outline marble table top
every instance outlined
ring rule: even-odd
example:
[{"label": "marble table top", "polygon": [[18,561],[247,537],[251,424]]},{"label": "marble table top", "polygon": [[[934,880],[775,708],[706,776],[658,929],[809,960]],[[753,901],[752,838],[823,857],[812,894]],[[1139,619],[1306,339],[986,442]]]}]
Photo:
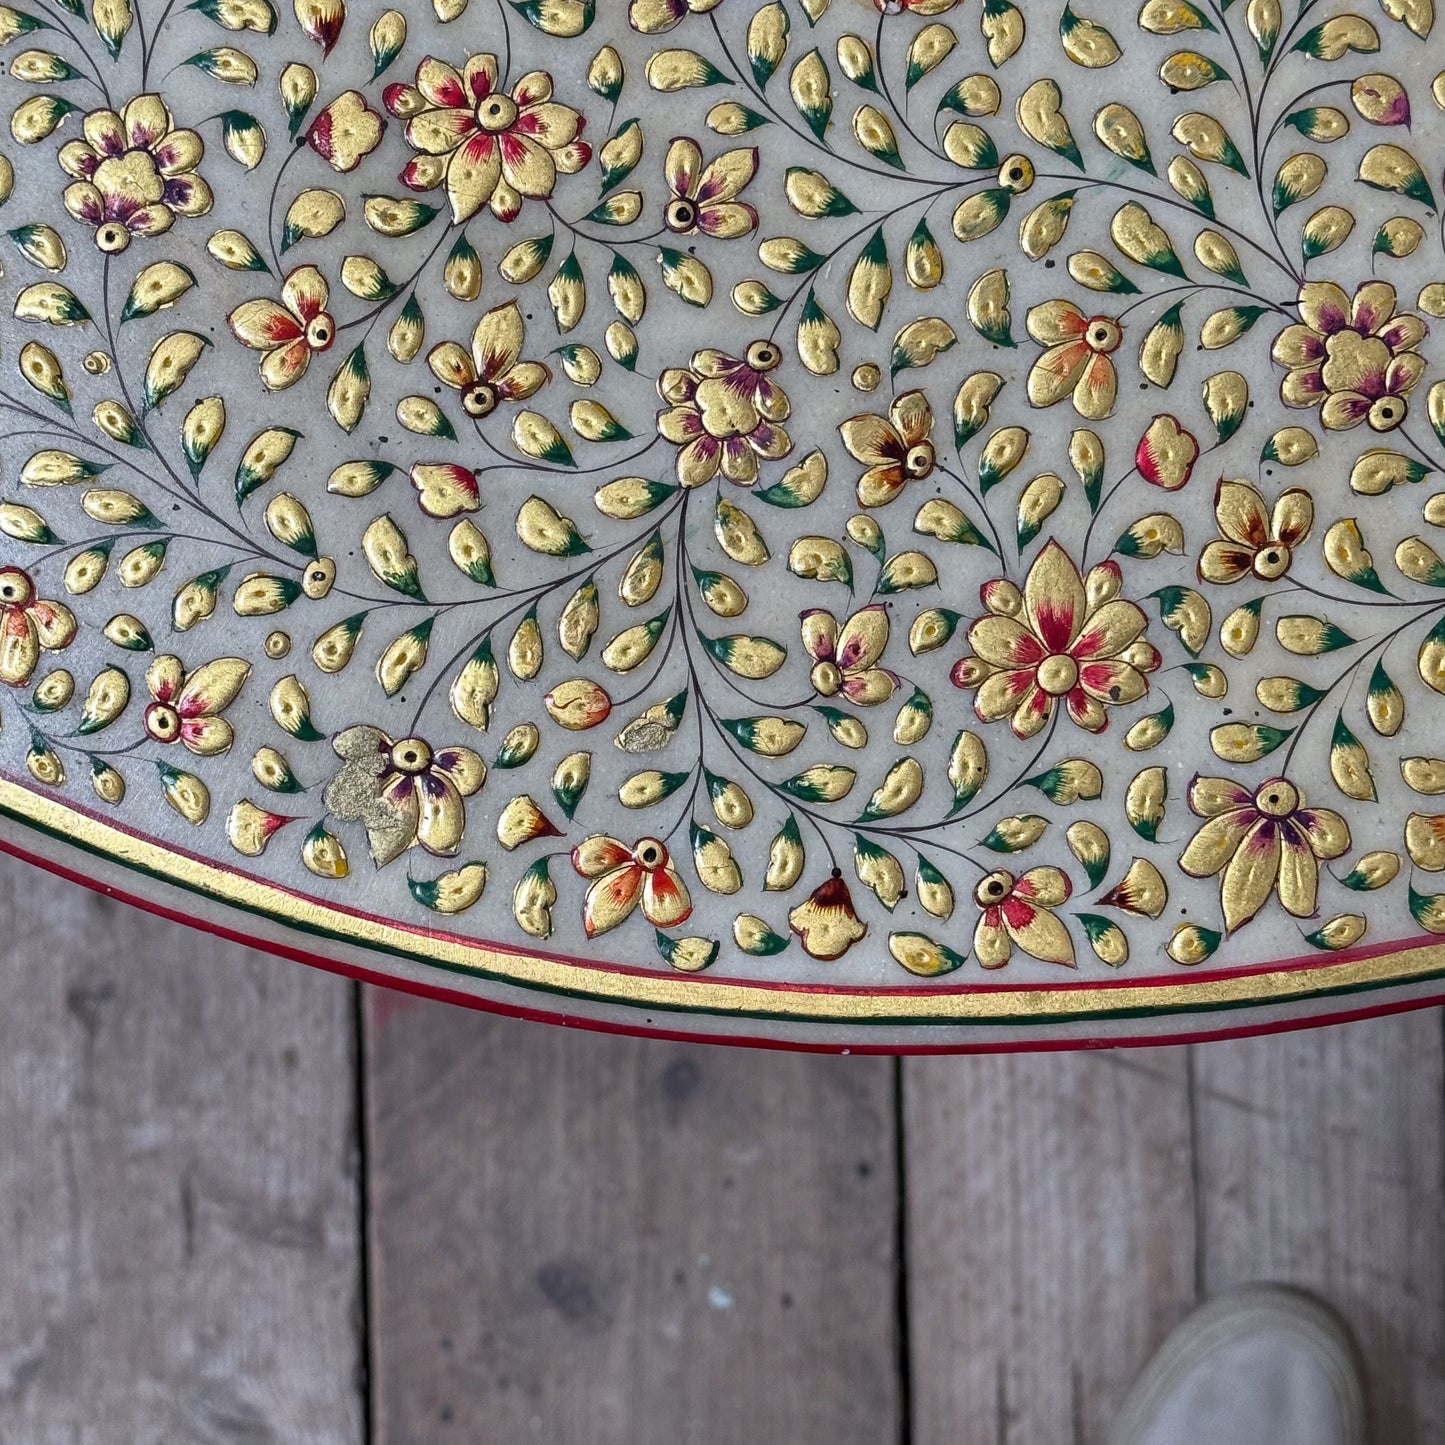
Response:
[{"label": "marble table top", "polygon": [[400,9],[348,0],[29,0],[0,8],[0,264],[0,846],[147,908],[317,964],[490,1008],[597,1027],[836,1049],[979,1049],[1181,1039],[1346,1017],[1445,996],[1445,484],[1444,73],[1431,0],[1047,0],[430,0]]}]

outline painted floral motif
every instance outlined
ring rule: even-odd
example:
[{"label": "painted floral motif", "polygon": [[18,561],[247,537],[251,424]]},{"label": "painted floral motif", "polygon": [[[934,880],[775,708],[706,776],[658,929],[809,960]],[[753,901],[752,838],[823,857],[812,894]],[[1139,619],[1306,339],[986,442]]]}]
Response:
[{"label": "painted floral motif", "polygon": [[663,166],[671,198],[667,203],[663,219],[668,230],[682,236],[702,233],[721,240],[742,236],[757,228],[760,219],[754,206],[736,199],[755,177],[758,164],[757,148],[729,150],[705,165],[698,144],[687,136],[672,139]]},{"label": "painted floral motif", "polygon": [[1295,550],[1308,537],[1313,523],[1313,499],[1304,488],[1285,488],[1270,509],[1257,489],[1245,481],[1221,479],[1216,490],[1215,517],[1222,536],[1208,543],[1199,557],[1200,577],[1217,584],[1232,584],[1251,574],[1262,581],[1276,581],[1289,571]]},{"label": "painted floral motif", "polygon": [[1333,430],[1347,430],[1365,422],[1376,432],[1391,432],[1401,425],[1408,413],[1408,397],[1425,371],[1425,362],[1417,349],[1428,332],[1420,316],[1398,312],[1395,288],[1387,282],[1375,281],[1359,286],[1352,299],[1333,281],[1302,285],[1299,298],[1300,322],[1286,328],[1275,340],[1272,355],[1288,372],[1281,384],[1281,397],[1290,407],[1319,407],[1322,425]]},{"label": "painted floral motif", "polygon": [[1094,733],[1108,725],[1107,708],[1137,702],[1149,690],[1145,675],[1161,666],[1158,652],[1143,637],[1148,621],[1140,606],[1118,596],[1122,575],[1116,563],[1100,563],[1085,580],[1060,544],[1049,542],[1031,567],[1021,590],[1004,578],[985,584],[980,595],[989,615],[971,624],[967,637],[975,653],[956,662],[951,678],[959,688],[976,689],[974,709],[981,722],[994,722],[1007,717],[1018,738],[1033,737],[1051,721],[1060,698],[1072,722]]},{"label": "painted floral motif", "polygon": [[844,422],[840,430],[849,453],[867,468],[857,483],[858,504],[863,507],[880,507],[895,499],[909,481],[924,481],[931,475],[938,461],[932,438],[933,414],[925,393],[916,390],[905,393],[892,402],[886,418],[872,413],[855,416]]},{"label": "painted floral motif", "polygon": [[146,684],[153,700],[146,708],[143,721],[147,736],[161,744],[179,743],[188,751],[204,758],[227,752],[235,739],[232,726],[222,714],[237,697],[251,672],[250,664],[239,658],[217,658],[187,674],[179,657],[161,654],[146,671]]},{"label": "painted floral motif", "polygon": [[65,649],[75,638],[77,627],[73,613],[63,604],[37,597],[33,579],[18,567],[0,566],[0,681],[18,688],[29,682],[44,650],[56,651]]},{"label": "painted floral motif", "polygon": [[1101,421],[1113,411],[1117,393],[1117,374],[1111,356],[1123,342],[1123,331],[1115,318],[1104,315],[1086,316],[1075,304],[1065,301],[1052,301],[1031,309],[1026,320],[1030,336],[1047,348],[1034,364],[1028,376],[1029,400],[1037,407],[1049,407],[1069,395],[1080,417]]},{"label": "painted floral motif", "polygon": [[535,395],[551,377],[550,369],[538,362],[520,359],[525,337],[525,324],[516,302],[508,302],[487,312],[477,323],[471,339],[470,354],[455,342],[442,342],[428,353],[427,362],[439,381],[460,393],[462,411],[475,422],[486,419],[503,403],[525,400]]},{"label": "painted floral motif", "polygon": [[73,218],[93,228],[95,244],[108,255],[124,251],[135,237],[159,236],[170,229],[178,216],[199,217],[210,211],[214,200],[208,183],[196,172],[204,153],[204,143],[193,129],[175,129],[170,110],[158,94],[140,94],[129,101],[119,110],[95,109],[83,119],[83,138],[66,143],[59,152],[60,167],[75,180],[64,190],[64,206]]},{"label": "painted floral motif", "polygon": [[583,903],[584,926],[589,939],[618,926],[639,906],[645,919],[658,929],[674,928],[687,920],[691,910],[691,899],[663,841],[643,837],[630,847],[613,837],[598,835],[586,839],[573,849],[571,859],[575,871],[590,881]]},{"label": "painted floral motif", "polygon": [[260,372],[263,385],[270,391],[281,391],[295,384],[305,375],[313,355],[330,349],[336,338],[336,324],[328,311],[329,285],[316,266],[297,267],[286,278],[281,289],[281,302],[262,298],[242,303],[227,319],[235,338],[250,349],[261,351]]},{"label": "painted floral motif", "polygon": [[143,0],[55,17],[24,0],[0,26],[11,145],[0,161],[8,332],[0,441],[0,777],[125,823],[338,908],[393,917],[425,938],[741,980],[869,990],[987,968],[1034,982],[1248,963],[1445,933],[1445,771],[1427,741],[1445,670],[1445,386],[1438,155],[1445,98],[1431,83],[1432,7],[1416,4],[1025,6],[1015,0],[667,0],[438,3],[361,16],[355,4],[216,0],[180,12]]},{"label": "painted floral motif", "polygon": [[1273,891],[1284,908],[1296,918],[1308,918],[1316,912],[1320,862],[1340,858],[1350,846],[1350,831],[1342,815],[1331,809],[1306,807],[1300,789],[1283,777],[1269,778],[1253,791],[1228,778],[1196,777],[1189,788],[1189,807],[1196,816],[1206,819],[1179,859],[1181,868],[1195,878],[1221,875],[1220,894],[1227,928],[1232,932],[1254,917]]},{"label": "painted floral motif", "polygon": [[677,447],[676,474],[683,487],[699,487],[719,475],[746,487],[758,478],[760,461],[781,459],[791,451],[792,443],[787,431],[780,424],[792,414],[788,393],[768,376],[782,361],[781,349],[769,341],[753,342],[741,359],[711,348],[695,352],[690,367],[665,369],[658,382],[658,393],[669,408],[657,413],[658,434]]},{"label": "painted floral motif", "polygon": [[1067,930],[1052,910],[1066,902],[1071,891],[1067,876],[1055,867],[1034,867],[1017,878],[1007,870],[994,870],[978,883],[973,896],[980,912],[972,943],[981,965],[996,969],[1008,963],[1015,945],[1035,959],[1075,967],[1074,949]]},{"label": "painted floral motif", "polygon": [[457,853],[465,830],[465,799],[480,790],[487,769],[473,750],[458,746],[435,749],[419,736],[393,739],[376,727],[359,725],[342,730],[332,740],[332,748],[344,764],[326,788],[326,806],[339,820],[363,823],[374,862],[380,867],[414,846],[436,856],[447,857]]},{"label": "painted floral motif", "polygon": [[370,107],[361,92],[350,90],[344,92],[322,110],[307,130],[307,143],[339,173],[351,173],[380,143],[385,128],[381,115]]},{"label": "painted floral motif", "polygon": [[552,195],[558,174],[573,174],[587,164],[592,150],[580,137],[584,122],[580,113],[552,99],[552,79],[545,71],[528,72],[507,89],[500,79],[497,56],[483,53],[468,58],[461,71],[430,55],[419,64],[414,85],[388,85],[384,97],[387,111],[405,121],[405,138],[417,155],[400,174],[403,184],[418,192],[444,187],[454,221],[465,222],[486,205],[500,221],[516,220],[524,199],[544,200]]},{"label": "painted floral motif", "polygon": [[803,950],[813,959],[829,962],[839,959],[868,933],[867,927],[857,915],[849,888],[841,877],[833,876],[821,883],[805,900],[790,911],[788,920],[790,929],[799,939]]},{"label": "painted floral motif", "polygon": [[855,705],[877,705],[891,698],[899,682],[895,674],[876,665],[886,649],[889,636],[888,612],[882,605],[872,605],[854,614],[841,627],[832,614],[823,609],[811,609],[800,616],[803,646],[814,662],[809,678],[818,695],[825,697],[841,696]]}]

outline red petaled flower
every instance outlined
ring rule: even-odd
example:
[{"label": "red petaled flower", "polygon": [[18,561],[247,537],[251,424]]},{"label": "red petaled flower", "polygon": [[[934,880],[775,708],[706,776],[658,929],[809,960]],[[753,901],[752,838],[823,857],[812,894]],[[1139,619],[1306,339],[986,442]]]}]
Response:
[{"label": "red petaled flower", "polygon": [[1063,923],[1050,911],[1066,901],[1072,892],[1067,876],[1055,867],[1034,867],[1017,878],[1007,870],[997,870],[984,877],[975,890],[975,901],[980,911],[974,937],[974,949],[982,967],[998,968],[1009,962],[1014,944],[1039,960],[1076,967],[1073,944]]},{"label": "red petaled flower", "polygon": [[307,141],[316,152],[340,173],[350,172],[380,144],[384,127],[381,116],[367,105],[364,96],[355,89],[344,92],[324,108],[307,132]]},{"label": "red petaled flower", "polygon": [[328,310],[329,285],[316,267],[308,265],[293,270],[283,283],[281,303],[264,298],[245,302],[227,317],[232,332],[244,345],[264,353],[260,363],[261,378],[266,389],[275,392],[291,386],[306,373],[312,353],[328,351],[336,339],[336,326]]},{"label": "red petaled flower", "polygon": [[1004,578],[985,584],[980,596],[990,615],[972,623],[967,637],[975,653],[958,661],[950,678],[958,688],[976,688],[975,713],[985,723],[1009,717],[1014,733],[1021,738],[1034,737],[1053,716],[1057,702],[1063,698],[1070,720],[1090,731],[1101,732],[1107,724],[1107,707],[1137,701],[1149,690],[1145,675],[1160,667],[1159,653],[1142,637],[1148,621],[1136,603],[1118,597],[1121,575],[1116,563],[1101,563],[1084,579],[1060,544],[1051,540],[1031,566],[1022,590]]},{"label": "red petaled flower", "polygon": [[580,139],[586,121],[578,112],[553,100],[552,78],[544,71],[527,72],[508,92],[499,86],[497,57],[488,53],[471,56],[461,71],[429,55],[418,66],[415,85],[389,85],[382,96],[388,112],[406,121],[406,141],[418,154],[401,172],[402,183],[417,191],[445,187],[455,223],[465,222],[487,204],[499,220],[511,221],[518,215],[524,198],[545,199],[552,194],[558,174],[577,173],[591,158],[591,147]]},{"label": "red petaled flower", "polygon": [[41,650],[62,650],[74,640],[77,630],[75,617],[65,605],[37,597],[33,581],[27,573],[14,566],[0,567],[0,682],[19,687],[28,683],[39,660]]}]

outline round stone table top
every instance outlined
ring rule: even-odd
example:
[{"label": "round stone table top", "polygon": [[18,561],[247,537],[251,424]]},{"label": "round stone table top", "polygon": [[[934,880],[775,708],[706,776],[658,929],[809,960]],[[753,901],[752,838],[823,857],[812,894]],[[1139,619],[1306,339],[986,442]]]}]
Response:
[{"label": "round stone table top", "polygon": [[1445,729],[1445,402],[1444,83],[1430,0],[1156,0],[1128,9],[1091,0],[436,0],[385,10],[380,0],[27,0],[0,10],[3,228],[0,315],[0,846],[147,908],[312,963],[489,1008],[593,1027],[847,1050],[1048,1047],[1180,1039],[1349,1017],[1445,996]]}]

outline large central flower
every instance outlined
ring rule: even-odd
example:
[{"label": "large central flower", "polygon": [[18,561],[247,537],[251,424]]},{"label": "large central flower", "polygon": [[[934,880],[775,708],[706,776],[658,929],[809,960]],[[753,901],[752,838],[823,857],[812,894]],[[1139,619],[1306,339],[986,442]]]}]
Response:
[{"label": "large central flower", "polygon": [[1143,637],[1148,618],[1135,603],[1118,598],[1121,576],[1116,564],[1106,562],[1090,570],[1086,580],[1061,546],[1051,540],[1031,566],[1022,590],[1003,578],[983,586],[980,596],[990,615],[972,623],[967,637],[975,652],[956,663],[950,676],[956,687],[977,689],[974,706],[980,721],[991,722],[1010,715],[1013,732],[1022,739],[1036,735],[1053,715],[1061,697],[1073,722],[1095,733],[1107,726],[1107,706],[1135,702],[1148,691],[1145,674],[1160,667],[1160,655]]},{"label": "large central flower", "polygon": [[551,196],[558,173],[573,174],[589,161],[592,149],[580,139],[585,123],[580,113],[552,100],[552,78],[544,71],[523,74],[509,93],[499,88],[497,58],[489,53],[471,56],[461,71],[431,56],[419,63],[415,85],[395,84],[385,88],[384,103],[393,116],[406,120],[406,140],[418,154],[402,171],[400,179],[413,190],[430,190],[444,184],[456,223],[470,219],[486,204],[501,221],[514,220],[524,198],[544,199]]},{"label": "large central flower", "polygon": [[1407,397],[1423,374],[1424,362],[1416,350],[1426,334],[1426,326],[1416,314],[1396,314],[1396,292],[1388,282],[1373,281],[1358,287],[1353,300],[1335,283],[1311,282],[1301,287],[1298,304],[1301,322],[1285,328],[1274,341],[1273,359],[1289,369],[1279,389],[1285,404],[1301,408],[1319,406],[1324,427],[1343,431],[1366,421],[1377,432],[1391,431],[1402,423],[1408,411]]}]

